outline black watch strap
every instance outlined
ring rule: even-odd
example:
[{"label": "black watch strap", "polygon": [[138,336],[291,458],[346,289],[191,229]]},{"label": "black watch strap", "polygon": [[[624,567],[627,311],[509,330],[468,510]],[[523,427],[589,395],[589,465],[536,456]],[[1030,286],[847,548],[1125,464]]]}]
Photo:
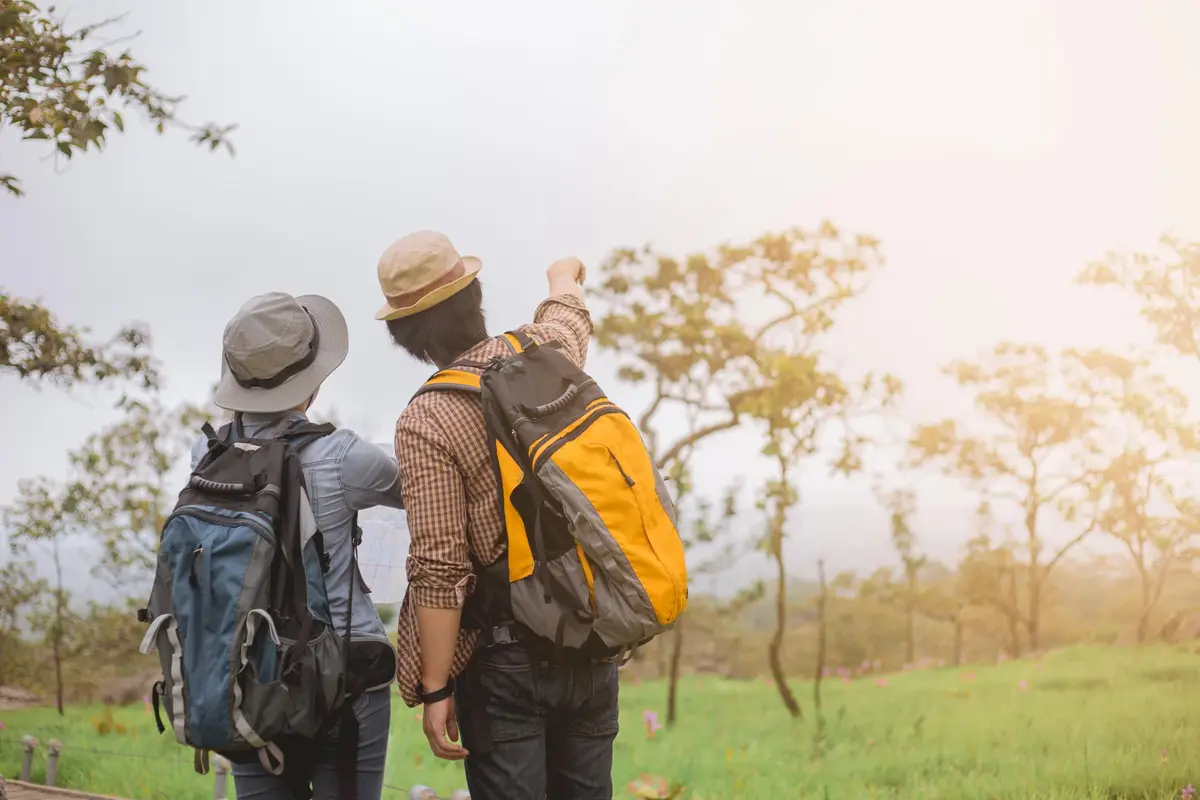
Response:
[{"label": "black watch strap", "polygon": [[416,692],[424,704],[438,703],[454,695],[454,680],[452,679],[442,688],[432,692],[426,693],[422,684],[419,682],[416,688]]}]

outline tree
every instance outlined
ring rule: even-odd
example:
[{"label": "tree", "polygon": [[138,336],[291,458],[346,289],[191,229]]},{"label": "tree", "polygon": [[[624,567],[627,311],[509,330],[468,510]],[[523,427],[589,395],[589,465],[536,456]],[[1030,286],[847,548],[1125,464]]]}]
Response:
[{"label": "tree", "polygon": [[[812,232],[799,228],[763,236],[745,245],[723,245],[708,253],[694,253],[681,260],[661,253],[648,245],[639,249],[617,249],[601,267],[597,294],[604,311],[595,331],[598,345],[617,354],[621,379],[650,390],[650,400],[637,423],[659,468],[679,484],[687,476],[687,459],[703,441],[755,419],[761,422],[778,412],[781,398],[798,407],[814,400],[825,388],[825,374],[818,371],[815,351],[797,346],[813,340],[833,325],[833,313],[846,301],[862,293],[879,262],[878,242],[867,236],[845,236],[828,221]],[[795,403],[785,397],[788,389],[800,392]],[[682,619],[676,623],[675,637],[680,637]]]},{"label": "tree", "polygon": [[1163,235],[1158,252],[1128,254],[1112,252],[1087,266],[1077,278],[1077,282],[1097,286],[1116,286],[1132,293],[1139,299],[1143,316],[1155,330],[1158,342],[1184,355],[1200,359],[1200,242],[1185,243],[1172,236]]},{"label": "tree", "polygon": [[122,329],[109,342],[93,342],[86,339],[88,331],[61,324],[43,305],[20,300],[0,289],[0,375],[14,374],[21,379],[41,380],[62,386],[118,379],[134,379],[146,388],[156,387],[158,380],[157,367],[148,353],[149,335],[142,326],[132,326]]},{"label": "tree", "polygon": [[1139,644],[1147,639],[1150,616],[1163,594],[1172,566],[1190,555],[1188,543],[1195,535],[1200,506],[1177,491],[1172,481],[1189,471],[1184,459],[1198,449],[1195,430],[1185,419],[1189,399],[1150,368],[1149,359],[1093,351],[1083,355],[1105,415],[1102,440],[1096,444],[1107,460],[1095,488],[1100,506],[1099,527],[1125,545],[1138,574],[1141,590],[1141,607],[1136,630]]},{"label": "tree", "polygon": [[[741,483],[736,481],[727,489],[719,505],[704,497],[700,497],[689,503],[690,480],[684,479],[676,482],[683,493],[676,497],[677,513],[684,541],[685,553],[703,552],[704,556],[699,563],[689,562],[689,580],[718,573],[733,566],[745,551],[733,537],[737,515],[737,497]],[[667,726],[673,726],[677,719],[678,689],[683,650],[684,636],[683,627],[678,620],[671,633],[671,652],[668,664]],[[678,508],[682,500],[685,504],[685,508]],[[681,476],[682,472],[677,468],[676,475]]]},{"label": "tree", "polygon": [[[183,97],[169,96],[145,82],[146,69],[127,49],[114,53],[112,48],[131,37],[103,40],[97,37],[121,21],[121,16],[73,29],[65,28],[62,17],[56,17],[54,5],[43,10],[31,0],[0,0],[0,129],[9,126],[21,132],[25,140],[45,141],[55,156],[71,159],[76,153],[103,149],[111,129],[123,132],[125,124],[121,110],[141,110],[160,134],[169,126],[190,131],[192,140],[214,150],[221,146],[234,153],[228,137],[234,126],[191,125],[181,120],[177,112]],[[0,187],[17,197],[23,194],[17,176],[0,173]]]},{"label": "tree", "polygon": [[763,369],[771,380],[770,387],[755,398],[755,415],[766,421],[767,441],[762,453],[775,462],[777,473],[764,487],[759,507],[769,514],[763,547],[774,562],[776,571],[775,628],[768,649],[768,664],[784,705],[792,716],[801,717],[801,709],[790,689],[782,662],[782,653],[788,617],[787,574],[783,550],[789,514],[800,501],[797,474],[801,465],[813,457],[833,433],[840,438],[840,450],[832,464],[832,473],[848,476],[862,470],[861,451],[870,441],[854,431],[850,423],[855,416],[877,414],[891,405],[900,391],[899,381],[889,375],[880,381],[869,375],[858,385],[846,384],[836,373],[819,369],[812,350],[798,349],[794,351],[781,350],[764,360]]},{"label": "tree", "polygon": [[30,611],[38,607],[46,597],[48,590],[47,582],[37,576],[35,563],[11,560],[0,568],[0,686],[10,683],[13,677],[15,658],[20,644],[22,623],[26,621]]},{"label": "tree", "polygon": [[[1090,375],[1078,356],[1070,351],[1054,358],[1042,347],[1001,344],[977,363],[957,362],[945,369],[962,387],[974,390],[978,427],[969,433],[952,420],[919,426],[911,440],[914,463],[938,465],[945,474],[958,477],[992,501],[1016,506],[1022,520],[1027,567],[1023,576],[1027,608],[1024,620],[1030,648],[1039,649],[1041,611],[1046,582],[1053,569],[1069,551],[1096,529],[1096,517],[1080,520],[1089,509],[1089,482],[1095,475],[1089,445],[1099,420],[1091,400]],[[1073,528],[1074,535],[1056,549],[1046,540],[1050,514],[1055,512],[1062,527]]]},{"label": "tree", "polygon": [[990,504],[985,501],[980,503],[975,516],[975,533],[966,544],[966,551],[957,569],[966,606],[979,606],[990,609],[1001,616],[1004,625],[1008,653],[1014,657],[1020,657],[1022,650],[1021,628],[1026,624],[1027,617],[1022,611],[1019,587],[1023,573],[1016,557],[1017,547],[1011,532],[1006,529],[1001,537],[996,535],[994,518]]},{"label": "tree", "polygon": [[824,560],[817,560],[819,589],[815,602],[817,617],[817,653],[815,661],[813,688],[813,702],[815,721],[813,740],[813,761],[819,760],[823,752],[825,721],[823,710],[821,688],[826,669],[827,643],[827,609],[829,597],[829,587],[826,580]]},{"label": "tree", "polygon": [[167,408],[155,396],[144,400],[125,398],[119,405],[125,415],[89,438],[70,458],[77,475],[80,495],[78,514],[87,522],[86,529],[102,543],[104,555],[94,570],[114,583],[122,584],[132,576],[143,575],[154,570],[159,535],[180,490],[171,480],[188,464],[190,449],[198,437],[201,424],[213,418],[213,409],[189,404]]},{"label": "tree", "polygon": [[62,568],[61,540],[72,531],[79,500],[79,486],[57,484],[45,479],[22,480],[18,487],[18,496],[13,505],[4,510],[4,520],[13,553],[25,554],[31,546],[48,548],[54,565],[55,575],[52,597],[52,606],[35,627],[43,631],[52,648],[55,677],[56,703],[59,715],[64,713],[63,661],[66,657],[65,640],[69,622],[69,593],[65,590]]},{"label": "tree", "polygon": [[879,587],[880,599],[899,605],[905,616],[905,656],[907,664],[914,664],[916,660],[915,648],[915,619],[920,607],[920,574],[928,559],[918,549],[916,538],[911,526],[911,519],[916,507],[916,496],[912,490],[898,489],[882,496],[882,501],[889,511],[890,526],[893,545],[901,561],[902,585],[899,592],[895,592],[891,584],[891,570],[885,570],[885,575],[875,578],[875,583],[883,582]]},{"label": "tree", "polygon": [[917,591],[913,600],[913,605],[916,612],[929,619],[951,625],[953,632],[951,663],[955,666],[961,665],[963,658],[965,615],[967,611],[973,604],[971,598],[971,589],[966,585],[961,573],[947,571],[936,579],[929,581]]}]

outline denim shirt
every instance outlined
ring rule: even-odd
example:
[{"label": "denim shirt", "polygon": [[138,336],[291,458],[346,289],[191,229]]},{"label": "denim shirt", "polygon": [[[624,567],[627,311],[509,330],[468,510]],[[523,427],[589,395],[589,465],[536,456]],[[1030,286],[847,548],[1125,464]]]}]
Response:
[{"label": "denim shirt", "polygon": [[[351,641],[381,641],[391,646],[384,626],[360,576],[351,574],[352,554],[352,529],[355,512],[378,506],[402,509],[401,483],[397,462],[378,447],[345,428],[304,445],[299,454],[312,508],[330,560],[326,583],[334,630],[344,636],[349,596],[353,592]],[[280,414],[243,414],[243,432],[247,438],[270,438],[290,422],[307,417],[297,411]],[[207,440],[202,436],[191,449],[191,469],[195,469],[207,450]]]}]

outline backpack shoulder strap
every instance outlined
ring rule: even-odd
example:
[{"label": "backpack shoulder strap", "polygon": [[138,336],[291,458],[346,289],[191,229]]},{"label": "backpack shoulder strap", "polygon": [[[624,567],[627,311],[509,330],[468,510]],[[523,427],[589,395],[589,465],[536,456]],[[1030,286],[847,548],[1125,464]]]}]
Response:
[{"label": "backpack shoulder strap", "polygon": [[506,332],[500,337],[515,356],[542,344],[539,340],[523,331],[518,329]]},{"label": "backpack shoulder strap", "polygon": [[431,376],[414,395],[415,397],[430,391],[460,391],[478,394],[482,392],[480,375],[466,370],[451,368],[440,371]]},{"label": "backpack shoulder strap", "polygon": [[337,430],[336,426],[331,423],[316,424],[306,420],[299,420],[290,424],[279,434],[277,438],[286,440],[297,452],[304,447],[316,440],[329,435]]}]

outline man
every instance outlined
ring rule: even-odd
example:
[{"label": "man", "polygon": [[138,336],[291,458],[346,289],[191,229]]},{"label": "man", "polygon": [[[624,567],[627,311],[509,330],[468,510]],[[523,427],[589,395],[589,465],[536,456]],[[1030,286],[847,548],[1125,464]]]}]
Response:
[{"label": "man", "polygon": [[[424,729],[434,754],[445,759],[465,759],[468,788],[474,800],[611,800],[612,745],[617,732],[617,671],[612,660],[591,661],[568,653],[555,660],[532,641],[496,641],[492,633],[510,621],[488,619],[481,629],[461,624],[464,603],[476,584],[471,560],[489,566],[505,556],[505,532],[479,397],[459,392],[429,392],[414,398],[396,422],[396,451],[402,474],[411,541],[407,568],[410,584],[399,618],[399,688],[408,706],[424,704]],[[376,316],[387,323],[393,342],[414,357],[439,369],[457,363],[483,365],[510,352],[502,339],[488,337],[478,276],[481,261],[459,255],[445,235],[427,231],[412,234],[391,245],[379,261],[378,275],[387,303]],[[577,258],[566,258],[548,268],[549,295],[522,331],[544,344],[554,344],[578,367],[585,361],[592,323],[581,294],[586,269]]]},{"label": "man", "polygon": [[[340,429],[303,446],[299,451],[306,487],[329,562],[325,579],[334,631],[344,632],[351,613],[347,687],[351,692],[362,691],[352,707],[358,732],[347,731],[345,719],[317,739],[314,756],[289,759],[283,777],[272,774],[256,763],[234,765],[236,796],[242,800],[292,800],[296,783],[311,788],[313,800],[333,800],[339,797],[339,779],[353,780],[356,800],[378,800],[382,795],[390,720],[389,687],[394,676],[395,654],[383,625],[359,575],[353,570],[354,513],[375,506],[403,507],[397,463],[384,452],[347,429]],[[244,438],[272,438],[289,426],[307,422],[307,412],[325,379],[344,361],[348,351],[348,329],[341,311],[325,297],[273,293],[251,298],[239,310],[224,330],[222,376],[214,397],[215,404],[234,413]],[[207,437],[201,437],[192,451],[192,470],[207,451]]]}]

